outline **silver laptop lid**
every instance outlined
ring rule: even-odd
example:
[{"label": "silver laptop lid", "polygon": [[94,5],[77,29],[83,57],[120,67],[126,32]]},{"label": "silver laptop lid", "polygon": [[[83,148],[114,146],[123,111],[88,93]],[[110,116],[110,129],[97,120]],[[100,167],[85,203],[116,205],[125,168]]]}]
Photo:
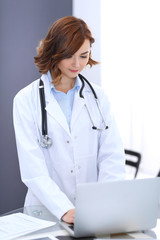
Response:
[{"label": "silver laptop lid", "polygon": [[91,183],[78,185],[77,189],[75,213],[74,236],[78,237],[100,235],[114,233],[126,232],[142,230],[153,228],[156,224],[158,212],[158,204],[160,192],[160,178],[153,178],[151,179],[146,179],[128,180],[111,182],[97,183]]}]

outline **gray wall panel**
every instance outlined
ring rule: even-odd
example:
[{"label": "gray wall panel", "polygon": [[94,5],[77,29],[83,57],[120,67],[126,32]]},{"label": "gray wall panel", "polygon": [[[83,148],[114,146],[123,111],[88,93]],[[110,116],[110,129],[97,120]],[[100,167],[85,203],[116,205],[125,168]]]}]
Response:
[{"label": "gray wall panel", "polygon": [[0,214],[1,214],[19,207],[23,206],[24,198],[26,192],[26,188],[21,181],[20,176],[15,142],[12,118],[12,103],[14,97],[18,91],[39,77],[40,75],[34,64],[33,58],[36,54],[36,48],[40,39],[44,37],[50,25],[59,18],[68,15],[72,15],[72,0],[1,0],[0,3],[0,72],[1,76],[0,81],[0,131],[1,135],[0,144]]}]

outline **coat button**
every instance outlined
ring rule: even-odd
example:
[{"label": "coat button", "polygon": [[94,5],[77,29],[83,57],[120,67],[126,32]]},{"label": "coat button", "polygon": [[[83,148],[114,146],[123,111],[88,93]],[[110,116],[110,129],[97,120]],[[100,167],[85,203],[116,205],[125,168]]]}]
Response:
[{"label": "coat button", "polygon": [[72,173],[73,173],[73,170],[69,171]]},{"label": "coat button", "polygon": [[67,140],[66,143],[70,143],[71,142]]}]

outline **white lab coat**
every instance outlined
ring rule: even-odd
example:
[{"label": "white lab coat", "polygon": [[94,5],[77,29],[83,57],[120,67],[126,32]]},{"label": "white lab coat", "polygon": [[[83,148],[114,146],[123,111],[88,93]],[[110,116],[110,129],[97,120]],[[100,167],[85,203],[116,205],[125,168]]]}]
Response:
[{"label": "white lab coat", "polygon": [[110,111],[110,107],[108,99],[100,87],[92,84],[98,96],[100,107],[106,120],[106,122],[109,127],[107,130],[99,131],[92,129],[92,124],[85,107],[86,102],[96,126],[103,127],[102,119],[99,113],[92,92],[86,83],[83,93],[86,99],[79,98],[79,91],[75,93],[70,130],[65,117],[51,90],[50,82],[45,74],[41,77],[44,82],[46,105],[48,124],[48,136],[52,138],[53,144],[49,149],[41,148],[38,142],[41,137],[41,112],[38,87],[39,81],[38,79],[20,91],[14,99],[14,110],[13,108],[14,123],[20,168],[22,180],[28,188],[28,192],[25,201],[25,205],[43,205],[49,209],[55,216],[60,219],[64,213],[73,208],[74,208],[76,189],[77,184],[87,182],[106,181],[123,179],[125,174],[125,158],[122,143],[113,117]]}]

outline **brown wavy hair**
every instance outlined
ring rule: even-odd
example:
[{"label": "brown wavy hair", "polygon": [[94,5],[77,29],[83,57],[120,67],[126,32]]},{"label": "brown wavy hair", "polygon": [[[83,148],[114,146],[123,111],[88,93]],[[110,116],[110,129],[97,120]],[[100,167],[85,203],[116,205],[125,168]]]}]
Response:
[{"label": "brown wavy hair", "polygon": [[[76,52],[77,52],[82,45],[85,39],[89,39],[91,45],[95,41],[86,23],[81,19],[77,18],[73,16],[67,16],[60,19],[53,23],[49,29],[47,34],[45,38],[41,40],[37,48],[37,56],[34,57],[34,61],[39,70],[42,74],[46,74],[50,69],[54,84],[58,84],[61,79],[61,72],[58,68],[58,63],[62,60],[70,57]],[[91,67],[99,62],[93,60],[90,53],[89,59],[87,65],[91,65],[89,66]]]}]

